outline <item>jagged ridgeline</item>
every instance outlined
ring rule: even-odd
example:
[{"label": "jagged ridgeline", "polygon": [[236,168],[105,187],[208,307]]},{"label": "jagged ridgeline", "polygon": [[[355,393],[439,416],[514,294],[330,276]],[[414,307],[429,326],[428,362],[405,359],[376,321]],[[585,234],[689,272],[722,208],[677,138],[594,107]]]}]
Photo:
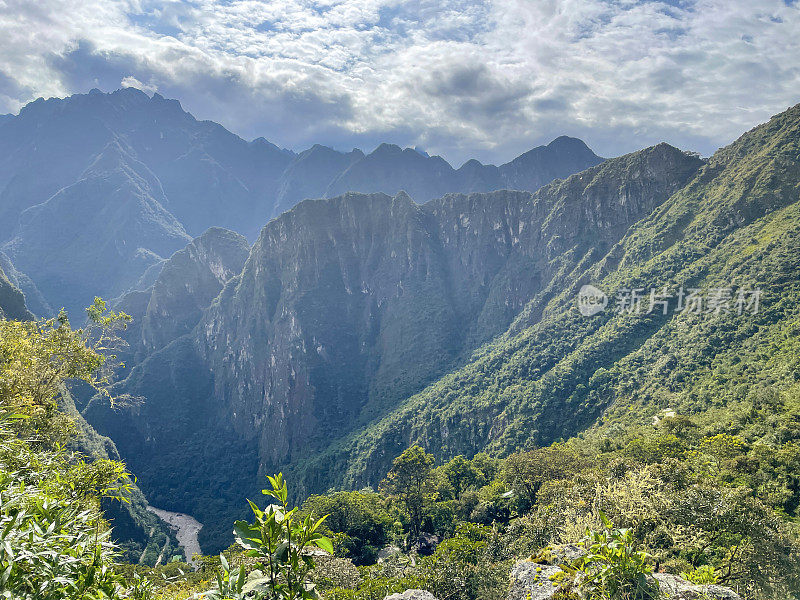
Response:
[{"label": "jagged ridgeline", "polygon": [[306,198],[331,197],[345,191],[396,193],[404,188],[420,203],[453,191],[484,191],[503,188],[534,190],[555,178],[578,172],[603,160],[578,139],[562,137],[499,166],[484,165],[473,159],[457,170],[441,158],[384,143],[368,155],[358,149],[346,153],[318,145],[298,154],[278,147],[262,138],[246,141],[214,122],[197,120],[176,101],[128,88],[107,94],[95,91],[62,99],[40,99],[23,107],[18,115],[4,117],[0,123],[0,265],[6,256],[24,276],[30,311],[44,317],[63,306],[76,315],[98,295],[108,299],[149,287],[166,259],[211,227],[226,227],[254,241],[264,223]]},{"label": "jagged ridgeline", "polygon": [[[182,266],[138,300],[142,321],[136,365],[118,390],[144,399],[134,410],[111,412],[96,400],[82,410],[87,419],[115,442],[153,504],[192,514],[205,524],[200,539],[207,552],[229,543],[227,526],[242,496],[258,492],[258,473],[284,470],[300,483],[299,495],[335,487],[357,487],[378,482],[401,451],[417,441],[442,459],[486,449],[500,455],[576,435],[647,423],[663,408],[689,414],[739,402],[763,384],[782,390],[795,385],[800,373],[797,350],[800,150],[800,107],[794,107],[705,160],[663,144],[605,162],[532,193],[507,191],[448,195],[420,205],[404,194],[346,194],[329,200],[307,200],[265,225],[238,275],[234,260],[213,278],[211,264],[226,264],[214,252],[189,252]],[[622,289],[664,289],[761,289],[760,311],[693,314],[679,311],[616,313],[614,296]],[[609,309],[591,318],[580,315],[575,299],[584,284],[593,284],[612,296]],[[206,300],[221,290],[205,310],[153,309],[170,305],[165,299],[193,293],[200,272]],[[145,325],[174,319],[176,339],[148,345]]]}]

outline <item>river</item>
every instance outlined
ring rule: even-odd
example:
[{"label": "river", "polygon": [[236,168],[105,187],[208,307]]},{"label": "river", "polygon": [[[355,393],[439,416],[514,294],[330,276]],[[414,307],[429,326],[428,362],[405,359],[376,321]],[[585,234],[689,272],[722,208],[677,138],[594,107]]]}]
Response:
[{"label": "river", "polygon": [[189,515],[160,509],[148,505],[147,510],[155,514],[170,526],[176,533],[176,537],[179,545],[183,548],[187,563],[195,566],[193,555],[201,553],[198,534],[203,525],[195,519]]}]

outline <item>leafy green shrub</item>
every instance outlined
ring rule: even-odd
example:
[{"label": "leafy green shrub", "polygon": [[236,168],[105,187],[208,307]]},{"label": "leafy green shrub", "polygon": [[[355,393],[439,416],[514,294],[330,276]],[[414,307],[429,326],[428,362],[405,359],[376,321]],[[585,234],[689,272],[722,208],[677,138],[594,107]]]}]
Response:
[{"label": "leafy green shrub", "polygon": [[121,580],[112,570],[114,547],[109,541],[110,530],[103,526],[100,516],[96,511],[86,510],[72,501],[51,498],[35,488],[27,486],[12,473],[0,473],[0,596],[16,600],[43,600],[117,598]]},{"label": "leafy green shrub", "polygon": [[704,565],[687,572],[682,572],[681,577],[693,583],[702,585],[709,584],[716,584],[719,580],[719,576],[713,566],[709,565]]},{"label": "leafy green shrub", "polygon": [[374,564],[379,550],[391,541],[394,519],[386,507],[387,501],[378,494],[368,491],[342,492],[325,495],[310,496],[303,504],[301,511],[302,515],[321,514],[328,515],[322,526],[323,531],[333,533],[337,555],[349,558],[357,565]]},{"label": "leafy green shrub", "polygon": [[216,574],[216,579],[217,587],[210,591],[199,595],[204,600],[243,600],[244,596],[244,587],[247,577],[244,563],[240,565],[238,571],[233,571],[224,555],[220,552],[219,556],[221,567]]},{"label": "leafy green shrub", "polygon": [[633,535],[631,529],[615,529],[605,514],[599,513],[603,526],[603,530],[588,530],[586,543],[587,554],[578,560],[576,567],[584,578],[582,583],[589,591],[592,596],[602,599],[642,599],[658,597],[646,576],[652,572],[645,552],[636,550]]},{"label": "leafy green shrub", "polygon": [[[318,597],[314,585],[308,578],[315,565],[310,549],[317,548],[332,554],[333,548],[330,539],[321,534],[319,530],[326,517],[314,521],[311,516],[301,517],[296,507],[289,510],[287,485],[281,473],[267,477],[272,487],[261,492],[265,495],[273,497],[279,503],[269,505],[263,511],[254,503],[248,500],[256,520],[253,524],[238,520],[233,527],[237,544],[247,551],[247,555],[260,559],[259,566],[267,570],[267,575],[270,598],[283,600],[310,599]],[[223,569],[229,574],[227,563],[223,561]],[[218,582],[218,589],[222,590],[222,584]]]}]

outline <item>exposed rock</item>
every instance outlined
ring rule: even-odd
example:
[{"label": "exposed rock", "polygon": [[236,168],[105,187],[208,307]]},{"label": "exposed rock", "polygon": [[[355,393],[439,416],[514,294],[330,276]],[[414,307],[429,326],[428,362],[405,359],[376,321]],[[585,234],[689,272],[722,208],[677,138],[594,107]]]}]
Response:
[{"label": "exposed rock", "polygon": [[[528,559],[515,564],[511,570],[510,583],[507,600],[548,600],[556,594],[559,582],[565,578],[565,572],[555,564],[540,564]],[[672,600],[740,600],[740,596],[728,588],[717,585],[695,585],[675,575],[660,573],[656,573],[650,581],[657,581],[662,598]],[[576,546],[563,546],[564,556],[573,556],[577,559],[581,554],[575,552]]]},{"label": "exposed rock", "polygon": [[414,589],[410,589],[401,593],[397,593],[386,596],[383,600],[436,600],[436,597],[430,592],[426,590]]},{"label": "exposed rock", "polygon": [[740,595],[728,588],[718,585],[697,585],[689,582],[676,575],[664,573],[657,573],[653,575],[658,582],[663,594],[671,600],[740,600]]},{"label": "exposed rock", "polygon": [[418,538],[414,546],[417,552],[421,556],[428,556],[432,554],[442,539],[440,536],[434,534],[422,533]]},{"label": "exposed rock", "polygon": [[179,337],[190,332],[201,318],[202,314],[230,279],[239,274],[249,254],[250,247],[244,237],[232,231],[220,228],[212,228],[164,261],[156,266],[154,281],[147,289],[131,291],[114,301],[114,308],[125,312],[133,317],[133,321],[122,335],[129,346],[121,355],[122,359],[134,365]]},{"label": "exposed rock", "polygon": [[401,554],[401,549],[397,546],[390,545],[380,549],[377,555],[377,562],[380,563],[384,562],[391,557],[396,556]]},{"label": "exposed rock", "polygon": [[250,247],[245,238],[235,232],[219,228],[211,228],[183,249],[175,253],[164,265],[154,284],[142,325],[142,340],[147,352],[153,352],[192,330],[199,320],[203,312],[231,278],[239,274],[249,254]]},{"label": "exposed rock", "polygon": [[558,566],[562,564],[572,562],[580,558],[586,554],[586,550],[582,547],[571,544],[560,544],[556,545],[548,545],[530,559],[533,562],[541,564],[553,565]]},{"label": "exposed rock", "polygon": [[549,579],[564,573],[557,565],[543,565],[528,561],[521,561],[513,566],[510,576],[510,585],[506,600],[543,600],[552,598],[558,589],[557,583]]}]

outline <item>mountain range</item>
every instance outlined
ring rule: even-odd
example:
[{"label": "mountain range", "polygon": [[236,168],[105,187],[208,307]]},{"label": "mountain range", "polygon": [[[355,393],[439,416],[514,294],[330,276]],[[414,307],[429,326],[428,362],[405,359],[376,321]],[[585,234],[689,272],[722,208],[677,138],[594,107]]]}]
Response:
[{"label": "mountain range", "polygon": [[384,143],[368,155],[358,149],[346,153],[318,145],[298,154],[260,138],[247,142],[214,122],[197,120],[175,101],[127,87],[110,94],[95,91],[62,99],[39,99],[0,121],[0,251],[35,285],[28,295],[42,297],[36,308],[43,315],[62,306],[74,313],[82,310],[97,295],[108,298],[149,287],[164,260],[211,227],[226,227],[254,241],[263,225],[305,198],[329,197],[347,191],[395,193],[404,190],[421,203],[449,192],[484,191],[503,188],[534,190],[553,179],[567,176],[602,161],[578,139],[562,137],[498,167],[471,161],[454,170],[444,159]]},{"label": "mountain range", "polygon": [[[236,498],[257,492],[259,474],[283,469],[300,485],[299,496],[331,488],[376,485],[402,450],[416,442],[443,459],[487,450],[499,456],[574,436],[648,422],[666,409],[688,414],[737,403],[759,386],[791,387],[798,376],[795,329],[800,308],[800,109],[798,105],[705,159],[663,144],[604,162],[533,192],[498,191],[444,196],[419,205],[406,194],[344,194],[334,198],[303,201],[265,226],[237,274],[229,277],[241,260],[192,251],[154,296],[177,297],[188,289],[179,274],[209,282],[204,299],[220,291],[203,311],[173,311],[186,334],[147,347],[146,336],[136,334],[137,362],[117,391],[145,399],[133,410],[112,412],[96,398],[82,409],[88,421],[115,441],[153,502],[193,515],[205,523],[200,542],[212,549],[227,544],[226,521],[237,514]],[[674,311],[678,289],[716,290],[762,289],[761,311],[738,314],[730,298],[726,310]],[[616,310],[623,290],[652,290],[673,296],[671,312],[639,310]],[[608,292],[608,309],[590,318],[579,313],[574,299],[587,283]],[[217,229],[194,243],[210,248],[233,235]]]},{"label": "mountain range", "polygon": [[[416,442],[441,460],[486,451],[498,457],[576,436],[599,436],[649,424],[666,412],[687,415],[733,407],[754,395],[797,388],[800,366],[800,104],[762,124],[707,159],[664,143],[616,158],[600,160],[579,141],[563,137],[498,168],[470,161],[458,169],[416,150],[383,145],[368,155],[316,146],[297,155],[260,142],[229,142],[228,151],[241,170],[250,152],[284,161],[266,204],[231,193],[227,214],[191,210],[181,184],[160,172],[131,132],[102,147],[74,182],[20,212],[0,258],[0,308],[19,312],[20,288],[40,306],[60,306],[71,293],[116,277],[114,306],[133,316],[123,357],[128,366],[113,390],[137,401],[112,411],[105,399],[75,396],[75,409],[101,435],[111,439],[153,506],[191,514],[205,524],[199,538],[206,553],[230,544],[229,521],[240,515],[242,497],[258,494],[262,474],[282,471],[293,479],[298,497],[331,489],[376,486],[403,450]],[[176,103],[132,91],[76,97],[78,102],[151,104],[176,114]],[[198,122],[180,111],[210,158],[223,128]],[[586,287],[606,299],[600,310],[586,316],[575,301]],[[166,146],[158,147],[153,134],[148,149],[168,157]],[[214,203],[198,185],[194,201]],[[87,196],[99,189],[104,202]],[[51,239],[63,252],[47,249]],[[694,309],[685,308],[691,291]]]}]

